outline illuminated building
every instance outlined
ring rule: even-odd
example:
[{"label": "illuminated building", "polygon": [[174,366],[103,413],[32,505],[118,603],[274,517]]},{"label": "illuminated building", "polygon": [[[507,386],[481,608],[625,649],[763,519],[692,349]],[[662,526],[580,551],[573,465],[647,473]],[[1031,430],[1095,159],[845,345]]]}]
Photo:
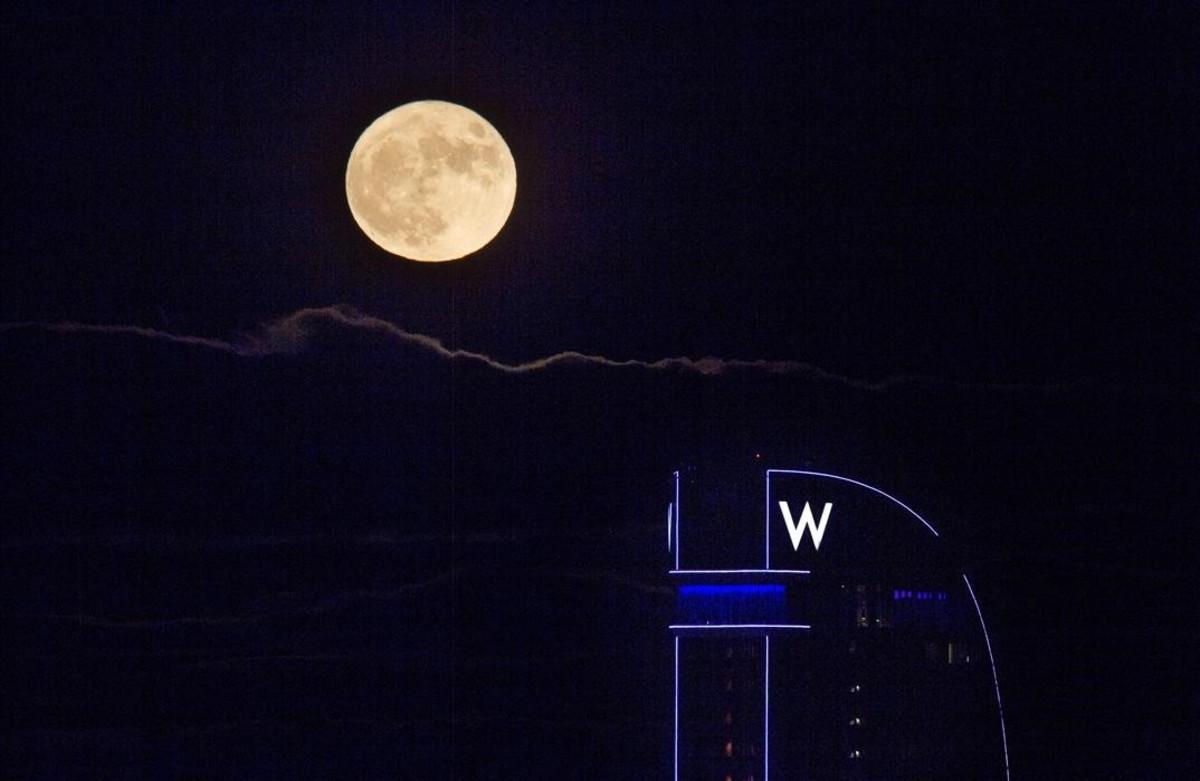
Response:
[{"label": "illuminated building", "polygon": [[969,578],[950,563],[936,529],[909,506],[881,490],[849,478],[805,470],[761,469],[707,475],[690,468],[673,473],[668,513],[668,546],[677,605],[671,627],[674,656],[673,772],[676,779],[764,781],[771,779],[1008,779],[1008,756],[999,687],[989,638]]}]

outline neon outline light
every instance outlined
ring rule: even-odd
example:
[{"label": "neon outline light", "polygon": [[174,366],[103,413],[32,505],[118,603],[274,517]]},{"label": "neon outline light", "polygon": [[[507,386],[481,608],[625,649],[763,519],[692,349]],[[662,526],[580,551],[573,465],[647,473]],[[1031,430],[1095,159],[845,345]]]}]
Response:
[{"label": "neon outline light", "polygon": [[669,574],[674,575],[708,574],[712,575],[735,574],[782,574],[805,575],[811,574],[811,570],[771,569],[706,569],[688,570],[674,569],[669,571]]},{"label": "neon outline light", "polygon": [[[857,480],[833,474],[813,471],[769,468],[765,470],[766,496],[765,531],[765,569],[732,569],[682,570],[679,565],[680,512],[679,503],[679,471],[674,471],[675,489],[674,515],[676,567],[668,573],[672,575],[708,574],[782,574],[809,575],[811,570],[772,570],[770,564],[770,536],[771,474],[800,475],[832,479],[859,486],[890,500],[921,522],[934,536],[940,538],[940,533],[922,516],[902,501],[880,489]],[[999,716],[1006,781],[1011,781],[1011,774],[1005,721],[996,665],[989,632],[971,582],[964,571],[962,576],[983,631],[991,669]],[[668,629],[679,631],[702,630],[811,630],[811,625],[795,624],[708,624],[698,625],[672,624]],[[770,635],[764,633],[764,781],[769,780],[769,695]],[[674,780],[679,780],[679,634],[674,636]],[[773,592],[783,586],[681,586],[681,591],[688,590],[698,593]],[[670,547],[670,522],[668,528],[668,543]],[[671,506],[667,512],[670,520]]]},{"label": "neon outline light", "polygon": [[918,513],[900,500],[880,489],[857,480],[833,474],[813,471],[769,468],[765,471],[766,491],[766,517],[765,521],[766,535],[765,547],[766,551],[766,567],[770,570],[770,556],[771,474],[780,474],[801,475],[826,478],[849,483],[867,489],[888,499],[905,510],[918,520],[936,537],[940,537],[938,531]]},{"label": "neon outline light", "polygon": [[673,503],[669,503],[667,515],[667,539],[668,551],[672,551],[673,525]]},{"label": "neon outline light", "polygon": [[[770,634],[764,634],[764,766],[763,775],[764,781],[769,780],[769,696]],[[679,780],[679,693],[679,635],[674,637],[674,781]],[[809,629],[809,625],[739,625],[754,628],[778,628]],[[720,626],[688,626],[672,625],[671,629],[710,628],[735,628],[734,625]]]},{"label": "neon outline light", "polygon": [[679,758],[678,747],[679,725],[679,637],[675,636],[675,645],[674,658],[674,687],[675,691],[674,714],[674,780],[678,781],[679,775]]},{"label": "neon outline light", "polygon": [[677,571],[680,567],[680,515],[680,475],[678,469],[674,473],[674,480],[675,498],[673,502],[675,518],[675,567]]},{"label": "neon outline light", "polygon": [[1005,775],[1006,781],[1010,779],[1010,771],[1005,722],[1004,717],[997,672],[989,635],[979,604],[972,586],[965,572],[962,575],[977,613],[984,636],[989,658],[998,708],[1004,757]]},{"label": "neon outline light", "polygon": [[764,635],[765,644],[764,667],[764,769],[763,773],[764,781],[769,780],[769,672],[770,656],[769,635]]},{"label": "neon outline light", "polygon": [[765,566],[768,571],[770,568],[770,520],[771,514],[770,510],[771,504],[770,487],[771,489],[770,480],[771,470],[767,469],[765,473],[766,489],[766,503],[765,526]]},{"label": "neon outline light", "polygon": [[671,624],[668,628],[672,630],[728,630],[747,629],[770,630],[810,630],[812,625],[794,624]]}]

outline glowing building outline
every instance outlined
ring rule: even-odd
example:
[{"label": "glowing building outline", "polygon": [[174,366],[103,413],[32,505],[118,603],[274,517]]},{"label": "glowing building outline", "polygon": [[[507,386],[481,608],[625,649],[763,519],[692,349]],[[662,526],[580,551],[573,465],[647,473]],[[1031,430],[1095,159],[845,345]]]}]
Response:
[{"label": "glowing building outline", "polygon": [[[847,483],[866,489],[888,500],[915,518],[937,539],[942,537],[931,523],[902,501],[877,487],[855,479],[830,473],[806,470],[767,468],[765,472],[765,569],[681,569],[680,564],[681,515],[680,510],[680,471],[674,471],[674,500],[672,504],[674,524],[674,545],[668,535],[668,549],[674,548],[675,568],[668,571],[670,575],[752,575],[810,575],[811,570],[771,569],[770,559],[771,475],[795,475],[830,479]],[[763,781],[769,781],[769,732],[770,630],[811,630],[811,624],[671,624],[668,628],[675,633],[674,644],[674,781],[679,781],[679,633],[699,630],[734,631],[758,630],[764,632],[764,750]],[[1011,781],[1007,733],[995,660],[989,635],[979,602],[967,574],[963,571],[962,577],[975,610],[985,642],[997,706],[1006,781]]]},{"label": "glowing building outline", "polygon": [[1004,758],[1005,778],[1010,780],[1010,767],[1006,733],[1006,729],[997,672],[989,635],[979,604],[969,578],[964,571],[962,575],[973,604],[983,632],[991,670],[999,717]]},{"label": "glowing building outline", "polygon": [[766,486],[765,517],[766,554],[765,552],[766,569],[770,571],[770,529],[771,507],[771,475],[776,474],[799,475],[806,476],[828,478],[852,484],[869,490],[884,497],[905,510],[919,521],[937,538],[941,536],[933,526],[912,508],[895,497],[878,488],[854,479],[828,473],[804,470],[768,468],[765,473]]}]

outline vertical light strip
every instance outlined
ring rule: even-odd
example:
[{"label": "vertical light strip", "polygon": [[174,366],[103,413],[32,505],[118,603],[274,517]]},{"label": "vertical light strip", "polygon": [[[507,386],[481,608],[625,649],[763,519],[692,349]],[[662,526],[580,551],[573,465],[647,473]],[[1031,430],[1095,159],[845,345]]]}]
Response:
[{"label": "vertical light strip", "polygon": [[770,509],[771,505],[770,500],[770,480],[771,470],[767,470],[765,474],[766,488],[765,540],[765,546],[766,552],[765,559],[765,569],[770,570],[770,515],[771,517]]},{"label": "vertical light strip", "polygon": [[764,668],[764,766],[763,775],[764,781],[768,781],[769,777],[769,674],[770,657],[769,635],[764,635],[765,645]]},{"label": "vertical light strip", "polygon": [[667,518],[668,522],[667,527],[667,535],[668,551],[672,551],[672,543],[673,531],[672,527],[674,522],[673,513],[674,503],[669,503]]},{"label": "vertical light strip", "polygon": [[680,520],[680,475],[678,470],[674,471],[675,487],[675,499],[674,503],[675,521],[675,567],[678,571],[680,567],[680,549],[681,545]]},{"label": "vertical light strip", "polygon": [[1010,772],[1005,723],[996,667],[989,634],[975,593],[967,575],[963,572],[963,578],[977,613],[984,636],[989,658],[992,674],[999,715],[1003,750],[1004,754],[1005,781],[1010,781]]},{"label": "vertical light strip", "polygon": [[679,638],[677,634],[674,639],[674,757],[674,781],[678,781],[679,777],[679,747],[678,743],[679,733]]}]

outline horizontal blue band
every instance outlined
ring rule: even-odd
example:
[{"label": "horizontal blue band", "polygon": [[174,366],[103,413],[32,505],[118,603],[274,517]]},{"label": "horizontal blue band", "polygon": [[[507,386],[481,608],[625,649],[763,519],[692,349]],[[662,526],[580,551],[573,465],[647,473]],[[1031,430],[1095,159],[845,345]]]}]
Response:
[{"label": "horizontal blue band", "polygon": [[679,585],[679,592],[684,595],[723,596],[737,596],[741,597],[757,595],[768,596],[779,596],[784,594],[785,587],[781,585],[759,585]]}]

